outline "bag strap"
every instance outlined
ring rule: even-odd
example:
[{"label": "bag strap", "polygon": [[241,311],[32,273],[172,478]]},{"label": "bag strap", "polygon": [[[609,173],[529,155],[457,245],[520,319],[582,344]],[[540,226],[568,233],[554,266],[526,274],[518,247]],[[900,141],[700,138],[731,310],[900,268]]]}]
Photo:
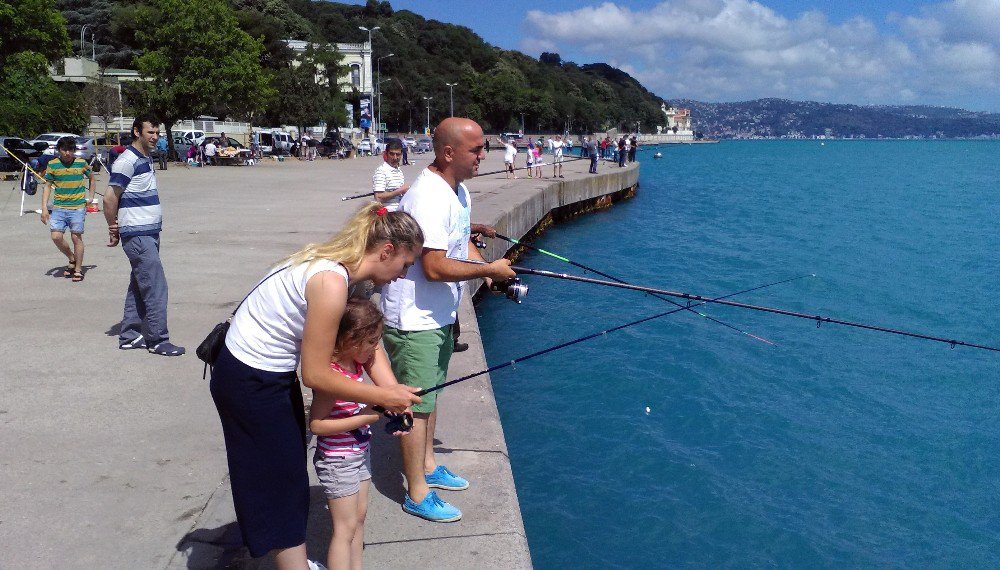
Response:
[{"label": "bag strap", "polygon": [[257,288],[269,279],[278,273],[282,271],[291,267],[293,265],[289,264],[276,270],[270,274],[262,280],[250,290],[244,298],[240,302],[237,306],[232,313],[230,318],[232,318],[238,310],[242,305]]}]

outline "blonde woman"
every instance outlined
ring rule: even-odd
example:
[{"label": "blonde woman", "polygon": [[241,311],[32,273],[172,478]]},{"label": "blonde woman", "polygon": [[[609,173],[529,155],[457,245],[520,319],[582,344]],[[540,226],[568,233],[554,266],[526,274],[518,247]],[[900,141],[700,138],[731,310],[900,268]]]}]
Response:
[{"label": "blonde woman", "polygon": [[338,399],[381,406],[397,413],[420,401],[415,389],[398,384],[382,347],[378,347],[370,373],[374,386],[350,380],[330,368],[340,322],[346,308],[349,286],[370,280],[377,287],[403,276],[422,250],[423,235],[414,218],[403,212],[389,212],[380,203],[372,203],[360,209],[340,232],[325,243],[308,245],[279,264],[248,296],[236,313],[212,373],[211,390],[223,427],[235,508],[244,541],[254,558],[270,553],[278,570],[309,568],[305,545],[309,501],[304,408],[296,370],[301,363],[302,384]]}]

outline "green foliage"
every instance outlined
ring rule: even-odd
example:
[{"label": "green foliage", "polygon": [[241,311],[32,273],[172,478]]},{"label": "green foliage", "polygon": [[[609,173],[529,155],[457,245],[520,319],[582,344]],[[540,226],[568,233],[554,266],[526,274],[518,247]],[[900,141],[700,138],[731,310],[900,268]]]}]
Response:
[{"label": "green foliage", "polygon": [[69,53],[70,43],[63,17],[56,8],[54,0],[0,0],[0,105],[0,133],[29,136],[50,130],[80,131],[86,122],[80,107],[74,97],[76,90],[72,85],[59,86],[49,76],[49,64],[56,62]]},{"label": "green foliage", "polygon": [[23,52],[32,52],[42,55],[45,61],[52,63],[60,58],[69,54],[71,45],[66,30],[66,22],[56,7],[54,0],[0,0],[0,69],[6,68],[9,59]]},{"label": "green foliage", "polygon": [[275,79],[276,95],[262,121],[271,124],[290,124],[302,127],[325,121],[331,125],[343,125],[346,121],[343,98],[336,86],[338,79],[345,71],[341,63],[342,56],[334,49],[328,47],[311,45],[294,62],[276,72]]},{"label": "green foliage", "polygon": [[48,65],[44,56],[36,52],[23,51],[6,58],[0,74],[0,93],[4,94],[0,99],[0,133],[30,137],[45,131],[81,132],[87,121],[76,100],[76,91],[73,85],[59,86],[48,75]]},{"label": "green foliage", "polygon": [[263,109],[272,92],[269,73],[261,67],[263,44],[240,29],[234,12],[224,0],[150,0],[147,4],[139,5],[130,13],[135,17],[135,37],[139,45],[149,47],[134,61],[139,72],[151,80],[130,85],[130,96],[138,110],[152,111],[169,129],[175,121],[207,113],[223,116],[247,117]]}]

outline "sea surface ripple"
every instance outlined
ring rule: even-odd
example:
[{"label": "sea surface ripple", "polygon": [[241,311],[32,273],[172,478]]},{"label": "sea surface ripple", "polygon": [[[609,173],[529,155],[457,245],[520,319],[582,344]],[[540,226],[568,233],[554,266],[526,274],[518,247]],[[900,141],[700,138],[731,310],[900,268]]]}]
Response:
[{"label": "sea surface ripple", "polygon": [[[713,305],[698,309],[776,344],[768,345],[686,311],[632,327],[495,372],[492,376],[534,564],[539,568],[945,566],[1000,567],[1000,414],[1000,354],[834,325]],[[640,190],[634,199],[550,229],[535,245],[634,283],[713,297],[801,274],[818,275],[742,295],[735,300],[998,346],[1000,341],[997,252],[1000,247],[1000,143],[989,141],[753,141],[664,148],[662,161],[642,151]],[[494,296],[477,308],[489,363],[494,364],[669,309],[668,303],[638,292],[528,275],[529,294],[521,306]],[[586,272],[548,257],[532,253],[520,265],[577,274]]]}]

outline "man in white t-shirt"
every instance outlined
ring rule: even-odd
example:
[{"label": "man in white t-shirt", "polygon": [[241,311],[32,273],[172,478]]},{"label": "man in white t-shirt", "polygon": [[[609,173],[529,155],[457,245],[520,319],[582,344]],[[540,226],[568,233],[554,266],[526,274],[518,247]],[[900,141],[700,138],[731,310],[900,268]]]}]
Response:
[{"label": "man in white t-shirt", "polygon": [[375,200],[379,201],[390,211],[397,211],[402,196],[409,189],[409,185],[404,183],[404,176],[400,168],[403,155],[403,143],[398,139],[388,139],[384,156],[384,161],[376,170],[373,176],[373,190]]},{"label": "man in white t-shirt", "polygon": [[215,158],[217,150],[217,147],[214,142],[210,139],[204,148],[205,164],[217,165]]},{"label": "man in white t-shirt", "polygon": [[[475,176],[484,154],[483,130],[471,119],[453,117],[444,120],[434,131],[434,161],[424,169],[401,199],[399,210],[407,212],[417,220],[424,234],[424,246],[420,257],[404,278],[385,285],[381,292],[381,309],[385,317],[384,343],[396,377],[403,384],[428,388],[444,382],[454,345],[452,331],[465,281],[480,278],[490,283],[492,279],[505,280],[515,277],[508,260],[503,258],[487,264],[470,264],[457,259],[483,260],[475,246],[471,244],[471,197],[463,181]],[[411,433],[399,439],[408,490],[403,506],[403,511],[436,522],[452,522],[462,517],[458,509],[439,498],[431,487],[459,491],[468,487],[468,482],[435,461],[433,444],[436,421],[436,391],[422,396],[422,403],[413,407],[414,421]]]},{"label": "man in white t-shirt", "polygon": [[562,170],[562,166],[565,143],[560,135],[556,135],[554,140],[552,140],[550,145],[553,153],[553,178],[558,177],[563,179]]},{"label": "man in white t-shirt", "polygon": [[517,149],[512,139],[508,139],[504,144],[504,162],[506,170],[506,178],[509,179],[512,177],[516,180],[518,178],[515,173],[515,164],[517,153]]}]

